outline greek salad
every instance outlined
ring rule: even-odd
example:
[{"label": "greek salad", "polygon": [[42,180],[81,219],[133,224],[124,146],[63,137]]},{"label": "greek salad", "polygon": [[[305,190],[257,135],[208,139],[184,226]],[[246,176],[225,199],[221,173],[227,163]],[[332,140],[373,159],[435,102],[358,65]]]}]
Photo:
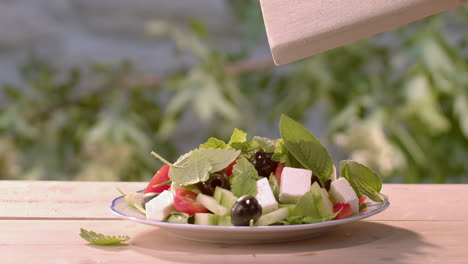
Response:
[{"label": "greek salad", "polygon": [[215,138],[211,138],[197,148],[183,155],[172,164],[157,153],[151,153],[165,164],[154,175],[143,193],[129,193],[124,196],[127,205],[139,210],[150,220],[189,224],[235,226],[258,226],[307,224],[346,218],[363,213],[366,209],[367,201],[382,203],[385,196],[380,193],[382,183],[378,175],[364,165],[354,161],[346,160],[340,162],[340,177],[337,179],[337,171],[329,154],[314,135],[293,119],[282,114],[280,122],[280,139],[274,140],[257,136],[248,141],[246,133],[238,129],[234,130],[229,142]]}]

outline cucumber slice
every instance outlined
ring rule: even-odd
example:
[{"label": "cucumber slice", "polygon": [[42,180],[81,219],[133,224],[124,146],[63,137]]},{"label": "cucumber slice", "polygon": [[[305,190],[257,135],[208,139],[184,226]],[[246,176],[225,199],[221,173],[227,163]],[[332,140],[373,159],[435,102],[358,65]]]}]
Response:
[{"label": "cucumber slice", "polygon": [[218,203],[228,209],[228,214],[230,214],[231,209],[234,204],[236,203],[238,198],[230,191],[225,189],[218,186],[215,189],[213,197]]},{"label": "cucumber slice", "polygon": [[232,222],[231,221],[231,216],[217,216],[218,220],[217,224],[221,226],[233,226]]},{"label": "cucumber slice", "polygon": [[261,226],[263,226],[270,225],[286,218],[289,216],[289,211],[288,207],[283,207],[271,212],[261,216],[254,225]]},{"label": "cucumber slice", "polygon": [[325,218],[329,217],[333,215],[333,205],[332,205],[330,200],[329,199],[328,194],[325,189],[321,188],[317,182],[313,182],[315,183],[311,186],[311,190],[314,201],[319,214],[321,217]]},{"label": "cucumber slice", "polygon": [[228,211],[229,216],[231,214],[231,210],[233,206],[237,201],[238,199],[232,192],[228,191],[229,192],[224,192],[221,196],[221,205],[228,209],[229,213]]},{"label": "cucumber slice", "polygon": [[216,215],[209,213],[195,213],[194,216],[194,224],[205,225],[217,225],[218,221],[218,217]]},{"label": "cucumber slice", "polygon": [[170,215],[166,221],[166,222],[173,223],[187,224],[188,223],[189,215],[182,213],[178,213],[180,214],[174,214]]},{"label": "cucumber slice", "polygon": [[281,204],[280,202],[279,207],[280,208],[288,208],[289,212],[289,215],[295,215],[296,211],[295,213],[296,204]]},{"label": "cucumber slice", "polygon": [[213,197],[219,204],[221,201],[221,197],[223,193],[227,191],[228,192],[230,191],[228,190],[227,190],[218,186],[216,186],[215,189],[213,196]]},{"label": "cucumber slice", "polygon": [[201,204],[206,208],[213,213],[217,215],[224,215],[228,214],[228,209],[218,203],[213,197],[202,194],[198,194],[196,200],[198,202]]}]

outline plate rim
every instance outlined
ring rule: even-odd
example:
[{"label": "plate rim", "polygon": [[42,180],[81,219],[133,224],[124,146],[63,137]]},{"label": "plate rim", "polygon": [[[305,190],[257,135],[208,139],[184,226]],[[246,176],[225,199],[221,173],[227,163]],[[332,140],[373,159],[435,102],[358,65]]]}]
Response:
[{"label": "plate rim", "polygon": [[292,225],[281,225],[259,226],[223,226],[190,224],[172,223],[150,220],[127,215],[115,209],[117,202],[124,199],[123,194],[113,199],[109,208],[111,212],[120,218],[144,224],[165,228],[171,228],[197,230],[195,229],[204,230],[208,229],[212,231],[235,232],[260,232],[283,231],[292,231],[296,230],[320,228],[338,225],[358,221],[369,217],[379,213],[385,210],[390,206],[390,202],[388,198],[384,196],[382,205],[375,209],[366,213],[342,219],[325,221],[316,223]]}]

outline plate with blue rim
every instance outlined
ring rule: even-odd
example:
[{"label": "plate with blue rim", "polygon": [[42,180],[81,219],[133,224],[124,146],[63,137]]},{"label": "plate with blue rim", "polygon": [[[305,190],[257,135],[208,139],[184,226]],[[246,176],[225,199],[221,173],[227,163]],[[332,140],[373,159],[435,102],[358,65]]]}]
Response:
[{"label": "plate with blue rim", "polygon": [[125,201],[123,196],[119,196],[112,200],[110,207],[111,212],[123,219],[157,227],[180,238],[203,242],[230,244],[253,244],[279,242],[295,241],[308,239],[316,237],[334,226],[342,225],[364,219],[377,214],[388,208],[390,204],[389,200],[385,198],[382,203],[371,202],[367,202],[367,207],[361,214],[343,219],[307,224],[291,225],[253,226],[219,226],[171,223],[151,220],[147,220],[145,215],[135,209],[128,206]]}]

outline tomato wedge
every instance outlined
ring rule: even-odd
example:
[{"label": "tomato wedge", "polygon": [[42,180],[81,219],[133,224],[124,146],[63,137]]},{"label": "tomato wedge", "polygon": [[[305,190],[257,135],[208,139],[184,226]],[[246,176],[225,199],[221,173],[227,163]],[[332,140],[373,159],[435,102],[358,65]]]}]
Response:
[{"label": "tomato wedge", "polygon": [[209,210],[199,203],[195,201],[197,194],[191,191],[184,189],[176,189],[175,192],[174,200],[173,204],[176,211],[189,214],[190,215],[192,215],[196,213],[205,213]]},{"label": "tomato wedge", "polygon": [[353,213],[352,210],[352,209],[349,203],[338,203],[333,206],[333,212],[335,213],[340,211],[340,213],[333,219],[341,219],[349,217],[351,217]]},{"label": "tomato wedge", "polygon": [[239,158],[238,156],[238,158],[226,167],[225,170],[227,176],[231,176],[232,175],[233,167],[237,162],[237,161]]},{"label": "tomato wedge", "polygon": [[364,203],[367,198],[367,196],[363,195],[359,198],[359,206],[360,206]]},{"label": "tomato wedge", "polygon": [[169,176],[169,172],[170,166],[168,165],[163,165],[156,173],[152,179],[149,183],[144,192],[144,193],[148,193],[153,192],[160,193],[170,188],[170,184],[164,185],[158,187],[154,187],[154,186],[170,180]]},{"label": "tomato wedge", "polygon": [[285,166],[285,163],[279,163],[277,166],[276,170],[275,170],[274,174],[277,180],[278,184],[280,184],[281,176],[283,170]]},{"label": "tomato wedge", "polygon": [[360,212],[364,212],[367,207],[367,204],[365,202],[367,198],[367,196],[363,195],[359,198],[359,210]]}]

